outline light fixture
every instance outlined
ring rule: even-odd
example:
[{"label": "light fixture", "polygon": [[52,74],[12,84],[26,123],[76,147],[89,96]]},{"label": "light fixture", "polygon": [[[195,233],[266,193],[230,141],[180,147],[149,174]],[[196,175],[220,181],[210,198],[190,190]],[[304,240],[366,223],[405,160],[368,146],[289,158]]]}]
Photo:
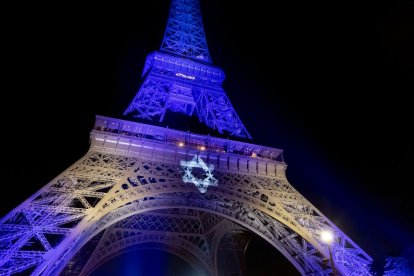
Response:
[{"label": "light fixture", "polygon": [[322,230],[320,234],[321,241],[327,245],[329,254],[329,258],[332,266],[332,271],[334,276],[338,276],[339,275],[336,269],[333,258],[331,246],[334,240],[334,235],[332,231],[328,230]]},{"label": "light fixture", "polygon": [[323,230],[320,235],[321,239],[322,242],[329,245],[333,242],[334,236],[332,232],[333,231],[327,230]]}]

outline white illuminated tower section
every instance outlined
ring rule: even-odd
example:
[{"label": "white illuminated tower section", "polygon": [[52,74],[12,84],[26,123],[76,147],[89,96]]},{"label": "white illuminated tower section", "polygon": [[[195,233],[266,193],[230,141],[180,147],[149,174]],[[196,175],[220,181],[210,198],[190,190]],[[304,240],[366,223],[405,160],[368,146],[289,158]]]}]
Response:
[{"label": "white illuminated tower section", "polygon": [[[244,275],[244,249],[251,235],[258,235],[283,254],[302,275],[370,275],[369,266],[372,259],[337,227],[291,186],[285,176],[286,165],[282,157],[282,150],[229,139],[225,139],[126,120],[97,116],[94,128],[91,132],[91,146],[86,155],[0,220],[0,275],[10,275],[18,273],[38,275],[87,275],[109,260],[128,251],[152,248],[167,251],[187,261],[199,275]],[[143,84],[124,114],[134,120],[162,123],[170,113],[180,113],[187,116],[196,116],[202,124],[217,132],[235,138],[252,139],[236,113],[222,87],[225,77],[222,70],[212,65],[203,28],[198,0],[173,0],[165,34],[160,50],[149,54],[143,72]],[[328,244],[323,238],[323,233],[332,233]]]}]

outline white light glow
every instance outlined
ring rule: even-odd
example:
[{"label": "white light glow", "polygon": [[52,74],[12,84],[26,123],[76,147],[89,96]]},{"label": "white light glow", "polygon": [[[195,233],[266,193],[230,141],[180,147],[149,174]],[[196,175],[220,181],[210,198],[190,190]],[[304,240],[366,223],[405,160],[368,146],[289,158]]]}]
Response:
[{"label": "white light glow", "polygon": [[[98,141],[102,141],[112,143],[117,143],[117,141],[113,140],[108,140],[100,138],[94,138]],[[134,144],[127,142],[118,142],[118,144],[127,145],[135,146],[139,146],[141,145]]]},{"label": "white light glow", "polygon": [[325,230],[321,232],[320,237],[323,243],[328,244],[328,245],[332,243],[334,239],[334,235],[333,235],[332,231],[329,230]]},{"label": "white light glow", "polygon": [[196,78],[193,76],[191,76],[180,73],[176,73],[175,75],[179,77],[180,77],[188,79],[193,80]]}]

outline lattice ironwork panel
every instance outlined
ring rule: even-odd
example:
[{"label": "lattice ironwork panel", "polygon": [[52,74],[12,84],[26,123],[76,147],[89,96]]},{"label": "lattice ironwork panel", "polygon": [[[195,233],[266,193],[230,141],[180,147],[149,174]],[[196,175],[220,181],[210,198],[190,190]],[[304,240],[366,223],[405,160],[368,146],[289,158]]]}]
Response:
[{"label": "lattice ironwork panel", "polygon": [[123,229],[133,229],[145,231],[158,231],[174,233],[186,233],[197,234],[202,235],[201,227],[199,219],[191,219],[187,217],[183,217],[169,216],[154,214],[144,214],[140,215],[136,215],[129,219],[117,223],[116,228]]},{"label": "lattice ironwork panel", "polygon": [[211,63],[210,55],[208,49],[203,27],[200,9],[198,1],[178,0],[173,0],[171,4],[170,13],[163,41],[161,46],[161,50],[184,56],[190,58],[204,62]]},{"label": "lattice ironwork panel", "polygon": [[151,53],[147,58],[143,73],[144,80],[142,85],[133,100],[124,113],[124,115],[150,120],[163,121],[167,111],[178,112],[190,116],[195,112],[201,122],[220,133],[225,133],[232,136],[252,139],[235,111],[222,87],[222,83],[225,78],[224,73],[220,69],[210,65],[211,61],[203,28],[199,3],[195,0],[172,0],[170,14],[160,52]]},{"label": "lattice ironwork panel", "polygon": [[130,158],[117,155],[112,155],[95,152],[90,152],[71,167],[10,213],[1,219],[0,224],[0,275],[23,271],[47,261],[48,255],[55,251],[85,217],[88,211],[96,206],[119,179],[123,171],[128,170],[135,162]]},{"label": "lattice ironwork panel", "polygon": [[[200,226],[200,218],[197,211],[196,213],[189,212],[185,209],[165,209],[160,211],[153,211],[131,216],[114,224],[108,228],[94,251],[91,255],[88,262],[82,270],[82,274],[88,273],[103,263],[118,254],[136,246],[138,244],[155,242],[169,245],[169,247],[174,247],[183,255],[190,254],[201,262],[208,269],[212,269],[213,265],[213,260],[210,255],[210,246],[205,237]],[[174,211],[179,210],[179,212]]]},{"label": "lattice ironwork panel", "polygon": [[[309,252],[321,252],[327,257],[327,250],[320,240],[320,231],[328,229],[334,231],[337,238],[333,247],[336,263],[344,265],[344,269],[348,270],[355,269],[362,275],[369,274],[368,265],[370,261],[369,257],[303,197],[284,179],[273,177],[260,176],[256,174],[245,174],[225,172],[221,171],[216,174],[220,186],[211,188],[211,192],[202,197],[199,202],[207,201],[230,211],[233,217],[239,220],[243,218],[251,222],[257,228],[263,227],[254,224],[261,220],[256,217],[268,215],[273,220],[282,222],[293,233],[287,234],[275,229],[274,224],[266,223],[266,225],[273,225],[270,229],[279,236],[284,235],[290,237],[282,241],[287,247],[290,255],[298,255],[298,252],[292,250],[300,248],[302,257],[296,257],[303,267],[314,268],[317,261],[322,258],[319,254],[312,261]],[[174,191],[188,191],[189,187],[179,182],[180,175],[178,166],[174,165],[161,164],[156,162],[144,162],[136,171],[140,172],[140,184],[133,189],[140,194],[153,195],[152,200],[167,200],[169,195]],[[348,263],[353,263],[353,268],[347,269]],[[161,182],[154,175],[163,177]],[[146,202],[151,198],[145,197]],[[115,200],[118,205],[122,203]],[[166,172],[170,174],[168,178]],[[165,193],[165,197],[160,195]]]},{"label": "lattice ironwork panel", "polygon": [[[327,249],[320,241],[319,234],[321,230],[330,229],[335,233],[336,239],[332,247],[335,261],[341,271],[346,274],[369,275],[368,265],[370,261],[369,257],[310,203],[304,198],[284,178],[259,175],[258,173],[238,173],[219,170],[215,173],[218,183],[217,187],[212,187],[204,194],[200,194],[194,185],[186,184],[182,181],[183,172],[178,160],[173,163],[166,163],[101,152],[91,152],[2,220],[0,227],[0,240],[1,268],[3,274],[21,271],[33,266],[46,267],[50,272],[64,268],[68,258],[93,236],[114,223],[120,221],[118,225],[124,234],[128,232],[124,228],[133,228],[139,232],[147,231],[179,232],[179,238],[194,246],[201,252],[206,252],[208,243],[218,245],[214,238],[221,228],[216,228],[220,223],[219,217],[213,216],[201,219],[198,223],[190,222],[194,218],[190,216],[179,219],[172,214],[137,216],[130,220],[121,221],[132,214],[149,210],[188,207],[207,211],[234,221],[266,239],[287,257],[299,270],[306,274],[314,273],[327,274],[330,268],[322,262],[328,256]],[[96,168],[103,171],[120,172],[124,176],[116,180],[114,174],[108,178],[107,174],[85,177],[84,170],[90,168]],[[202,228],[206,236],[199,240],[194,236],[201,233]],[[81,168],[79,176],[73,168]],[[169,225],[165,228],[158,228],[162,225]],[[50,266],[48,262],[53,262],[55,266]]]},{"label": "lattice ironwork panel", "polygon": [[[224,78],[224,73],[213,67],[195,63],[183,65],[189,61],[175,57],[171,57],[164,54],[156,53],[150,55],[147,59],[148,67],[147,65],[144,81],[133,100],[124,113],[124,115],[148,120],[163,121],[167,111],[182,113],[188,116],[197,115],[200,121],[209,127],[216,130],[220,133],[226,133],[232,136],[247,138],[252,138],[237,114],[221,85]],[[204,67],[202,72],[192,72],[191,75],[187,72],[189,67]],[[204,76],[206,71],[217,72],[217,73],[207,78]],[[216,80],[212,79],[216,75],[222,75],[221,79]],[[177,66],[171,67],[171,63],[179,64],[184,67]],[[163,60],[162,62],[157,63],[157,59]],[[191,76],[191,80],[186,79]],[[170,62],[164,61],[170,59]]]}]

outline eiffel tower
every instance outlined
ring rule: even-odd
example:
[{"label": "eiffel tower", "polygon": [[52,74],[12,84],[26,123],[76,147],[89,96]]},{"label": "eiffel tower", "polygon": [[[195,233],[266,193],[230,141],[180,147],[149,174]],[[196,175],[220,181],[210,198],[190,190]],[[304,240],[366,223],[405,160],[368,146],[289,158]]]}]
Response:
[{"label": "eiffel tower", "polygon": [[[247,140],[251,137],[233,108],[222,87],[225,76],[220,68],[212,66],[202,23],[198,0],[172,0],[166,31],[160,49],[148,55],[143,72],[143,84],[123,115],[159,123],[172,113],[197,117],[202,124],[217,132],[235,138],[226,139],[171,129],[144,123],[100,116],[96,116],[95,125],[90,134],[91,146],[87,154],[0,220],[0,275],[11,275],[19,273],[37,275],[88,275],[107,261],[126,252],[149,248],[166,251],[180,257],[190,264],[198,275],[244,275],[244,249],[252,235],[260,236],[275,248],[303,275],[371,275],[369,268],[372,259],[336,226],[289,184],[285,174],[286,166],[283,160],[282,150],[235,140]],[[328,230],[333,234],[334,240],[329,246],[322,241],[321,233]]]}]

